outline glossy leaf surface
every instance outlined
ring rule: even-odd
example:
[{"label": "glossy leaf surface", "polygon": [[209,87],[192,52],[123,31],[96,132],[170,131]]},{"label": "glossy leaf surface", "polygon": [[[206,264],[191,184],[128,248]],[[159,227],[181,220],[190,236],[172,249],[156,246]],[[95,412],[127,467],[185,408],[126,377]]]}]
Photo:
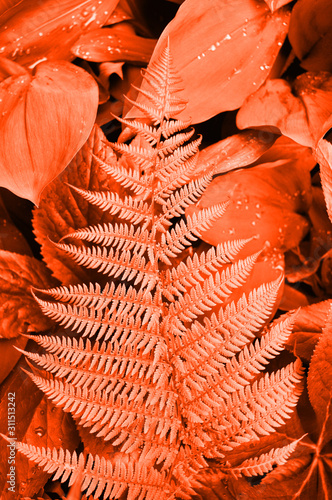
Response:
[{"label": "glossy leaf surface", "polygon": [[27,73],[6,78],[0,85],[0,184],[13,192],[38,204],[41,192],[47,184],[61,172],[84,143],[89,135],[95,119],[98,102],[98,87],[93,78],[84,71],[66,62],[51,62],[38,65],[34,77]]},{"label": "glossy leaf surface", "polygon": [[[159,39],[151,60],[156,61],[169,40],[172,55],[179,75],[183,82],[184,96],[189,101],[185,112],[181,113],[179,117],[191,117],[193,123],[198,123],[224,111],[238,108],[248,96],[264,82],[286,36],[289,17],[287,6],[272,14],[265,2],[253,0],[237,0],[233,1],[223,0],[217,3],[212,0],[202,2],[198,0],[186,0],[180,7],[175,17],[168,25]],[[138,116],[134,110],[128,116]],[[187,27],[183,37],[183,26]]]}]

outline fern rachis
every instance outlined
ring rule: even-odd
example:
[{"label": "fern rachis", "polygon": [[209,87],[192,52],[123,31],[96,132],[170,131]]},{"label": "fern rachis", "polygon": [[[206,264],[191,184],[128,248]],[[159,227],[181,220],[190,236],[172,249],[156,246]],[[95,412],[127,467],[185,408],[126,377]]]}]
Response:
[{"label": "fern rachis", "polygon": [[[148,69],[144,77],[151,90],[143,92],[151,105],[134,104],[154,125],[120,120],[138,134],[135,143],[106,145],[108,161],[96,155],[99,166],[129,191],[123,199],[115,193],[86,191],[72,186],[77,194],[103,210],[122,219],[120,223],[99,225],[78,230],[55,244],[78,263],[108,276],[107,284],[64,286],[47,290],[34,290],[34,296],[45,313],[77,336],[31,336],[45,350],[46,354],[24,353],[34,364],[30,376],[38,386],[54,403],[73,415],[78,425],[87,427],[101,439],[110,441],[118,452],[111,461],[90,454],[86,459],[62,450],[53,452],[18,443],[17,449],[64,480],[70,477],[72,483],[81,467],[84,473],[83,490],[97,498],[119,498],[126,490],[128,499],[168,499],[191,496],[200,470],[208,465],[208,459],[217,458],[225,470],[228,451],[241,444],[272,432],[288,417],[300,394],[301,364],[297,361],[271,375],[261,373],[267,363],[280,352],[290,333],[294,318],[273,324],[260,339],[253,340],[268,318],[276,299],[281,279],[262,285],[237,301],[222,305],[232,292],[243,284],[254,266],[258,255],[233,262],[246,241],[234,241],[214,248],[200,255],[194,254],[177,263],[176,258],[227,209],[225,204],[220,204],[173,224],[172,219],[183,215],[187,206],[197,201],[211,180],[209,175],[199,178],[195,169],[200,139],[191,140],[194,131],[185,131],[189,124],[175,119],[186,103],[179,96],[168,47],[157,65]],[[287,446],[243,463],[235,472],[250,475],[271,470],[274,464],[284,462],[295,446]],[[82,246],[65,242],[70,238],[71,242],[82,241]],[[119,160],[114,151],[123,156]]]}]

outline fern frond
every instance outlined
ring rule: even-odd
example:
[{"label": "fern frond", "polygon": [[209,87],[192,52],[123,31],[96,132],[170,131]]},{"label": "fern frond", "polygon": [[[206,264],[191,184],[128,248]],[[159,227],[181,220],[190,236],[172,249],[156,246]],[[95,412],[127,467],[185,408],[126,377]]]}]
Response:
[{"label": "fern frond", "polygon": [[148,196],[150,192],[149,187],[153,178],[152,176],[141,177],[139,170],[135,170],[131,168],[128,168],[123,165],[119,164],[108,164],[102,160],[96,155],[92,154],[94,159],[105,172],[107,174],[113,177],[113,179],[123,186],[132,189],[136,195],[143,195]]},{"label": "fern frond", "polygon": [[[97,310],[105,308],[112,300],[115,289],[114,283],[107,283],[102,290],[101,287],[98,283],[94,284],[89,282],[89,286],[83,283],[82,285],[69,285],[69,287],[63,286],[50,289],[40,289],[32,288],[32,294],[38,302],[37,293],[48,295],[54,299],[60,301],[64,301],[77,306],[92,307]],[[43,302],[39,302],[41,306]]]},{"label": "fern frond", "polygon": [[227,207],[228,203],[226,202],[202,209],[198,214],[194,213],[192,217],[187,216],[187,223],[181,221],[175,225],[175,227],[169,232],[161,234],[161,242],[160,249],[168,256],[175,257],[177,253],[181,253],[187,245],[188,246],[192,241],[196,241],[200,237],[202,232],[210,228],[213,222],[223,215]]},{"label": "fern frond", "polygon": [[216,272],[222,265],[230,263],[238,253],[251,239],[244,239],[242,240],[236,240],[223,244],[219,244],[216,248],[212,247],[206,253],[202,252],[200,256],[195,253],[192,258],[188,256],[185,263],[181,262],[171,270],[167,269],[165,275],[165,283],[163,292],[168,299],[173,302],[176,295],[181,295],[181,292],[186,292],[186,288],[204,281],[212,272]]},{"label": "fern frond", "polygon": [[128,220],[133,224],[137,224],[145,220],[151,220],[151,216],[149,214],[149,205],[141,200],[136,200],[129,196],[122,199],[118,194],[110,191],[104,192],[95,192],[86,190],[67,184],[72,189],[79,194],[90,203],[98,207],[111,215],[118,215],[120,218]]},{"label": "fern frond", "polygon": [[[89,455],[86,460],[68,452],[43,450],[19,443],[19,450],[63,480],[76,478],[79,468],[84,477],[82,489],[96,497],[159,500],[192,499],[200,470],[209,466],[209,459],[227,459],[226,453],[241,444],[271,433],[287,419],[295,406],[301,391],[302,368],[299,360],[271,374],[264,372],[267,363],[281,352],[293,325],[294,315],[265,327],[276,302],[283,277],[245,293],[236,302],[232,299],[232,291],[244,285],[255,264],[260,252],[239,260],[238,254],[250,239],[230,241],[197,255],[193,248],[186,248],[224,214],[228,203],[220,203],[185,218],[186,208],[197,201],[213,178],[211,174],[198,175],[197,160],[201,137],[194,139],[190,123],[174,119],[185,107],[167,46],[157,63],[150,65],[144,75],[143,89],[137,90],[144,100],[133,103],[153,124],[119,119],[139,136],[129,144],[105,142],[97,154],[90,152],[94,166],[122,186],[132,195],[121,196],[117,193],[92,191],[70,186],[75,193],[108,214],[124,220],[97,224],[75,230],[53,245],[81,265],[96,271],[98,283],[61,286],[45,290],[33,289],[33,294],[42,311],[72,333],[60,336],[30,335],[40,346],[39,352],[19,351],[26,355],[31,379],[51,400],[101,440],[110,442],[117,450],[110,461]],[[292,449],[292,445],[243,462],[235,472],[250,475],[264,473],[275,463],[284,463]],[[178,255],[185,249],[188,257],[181,260]]]},{"label": "fern frond", "polygon": [[93,494],[93,499],[98,499],[102,494],[105,499],[111,498],[116,499],[120,498],[124,492],[128,491],[127,500],[141,499],[152,500],[156,498],[165,499],[169,488],[165,482],[165,473],[159,472],[154,468],[148,467],[141,463],[129,462],[128,466],[118,461],[112,462],[103,457],[88,455],[86,460],[82,452],[78,457],[74,450],[72,456],[68,450],[58,449],[42,448],[24,443],[16,442],[16,449],[49,473],[56,473],[53,479],[63,482],[69,480],[69,487],[73,484],[81,471],[84,478],[81,487],[87,496]]},{"label": "fern frond", "polygon": [[[111,145],[116,152],[124,154],[130,158],[135,161],[135,165],[139,165],[141,169],[148,170],[154,166],[155,161],[156,152],[154,148],[145,146],[144,148],[137,146],[133,146],[132,144],[128,145],[124,143],[111,143]],[[114,173],[111,174],[114,175]]]},{"label": "fern frond", "polygon": [[142,287],[149,283],[153,287],[156,280],[155,274],[152,270],[151,262],[146,262],[146,259],[140,255],[135,255],[129,250],[121,252],[111,249],[96,247],[89,248],[59,243],[53,243],[56,247],[70,255],[75,262],[88,268],[96,269],[99,272],[115,278],[121,276],[123,280],[133,280],[135,277],[135,285],[142,282]]},{"label": "fern frond", "polygon": [[217,272],[215,276],[211,275],[204,280],[203,287],[198,283],[191,288],[190,291],[185,293],[178,298],[176,302],[171,304],[169,310],[170,317],[176,316],[183,321],[188,321],[209,310],[217,304],[221,302],[230,295],[233,289],[243,285],[252,270],[260,252],[242,260],[240,260],[224,270],[221,273]]},{"label": "fern frond", "polygon": [[302,391],[299,386],[303,373],[302,363],[298,360],[271,374],[266,373],[259,381],[255,381],[251,386],[249,385],[236,391],[231,394],[231,399],[227,414],[220,415],[220,422],[223,427],[227,420],[233,421],[232,432],[227,432],[225,438],[230,443],[241,443],[245,441],[249,441],[253,438],[257,439],[259,435],[268,435],[274,431],[276,427],[283,425],[286,419],[290,418],[290,414],[296,405]]},{"label": "fern frond", "polygon": [[123,252],[129,250],[130,250],[135,254],[142,255],[146,250],[148,246],[152,241],[151,235],[149,233],[146,229],[139,227],[135,230],[133,225],[104,223],[96,226],[89,226],[88,228],[80,229],[62,238],[63,239],[67,237],[87,241],[106,247],[113,245],[114,250]]},{"label": "fern frond", "polygon": [[[67,328],[69,327],[80,332],[85,336],[89,335],[91,337],[98,332],[98,339],[105,335],[105,339],[116,332],[115,339],[128,329],[133,329],[136,334],[145,327],[147,336],[150,326],[154,324],[161,311],[148,291],[143,292],[141,289],[138,293],[131,287],[127,288],[123,285],[119,285],[111,296],[112,302],[111,307],[101,308],[96,308],[92,303],[76,306],[75,301],[80,302],[75,293],[73,299],[74,305],[55,302],[46,301],[35,296],[36,300],[45,314]],[[114,291],[114,284],[112,288]]]},{"label": "fern frond", "polygon": [[[116,116],[116,119],[121,123],[129,128],[136,134],[140,134],[149,142],[152,147],[158,142],[159,134],[159,128],[151,126],[145,123],[134,120],[128,120],[121,117]],[[191,123],[189,122],[188,126]]]},{"label": "fern frond", "polygon": [[178,217],[184,214],[187,207],[198,199],[211,181],[211,176],[206,176],[196,181],[190,182],[189,184],[181,188],[165,202],[164,200],[160,200],[162,205],[163,213],[155,221],[156,230],[164,231],[165,226],[171,225],[170,218]]},{"label": "fern frond", "polygon": [[255,342],[244,347],[240,352],[238,358],[232,358],[232,362],[226,365],[226,369],[230,378],[235,381],[239,379],[248,381],[252,379],[263,370],[265,365],[282,351],[286,342],[290,335],[295,321],[295,314],[287,318],[283,321],[273,326],[261,339],[257,339]]},{"label": "fern frond", "polygon": [[285,464],[290,456],[295,450],[299,442],[302,438],[296,440],[291,443],[280,448],[273,449],[269,452],[263,454],[258,457],[251,458],[244,461],[239,466],[232,469],[232,473],[236,475],[244,475],[250,477],[259,475],[263,475],[271,471],[274,465],[281,465]]}]

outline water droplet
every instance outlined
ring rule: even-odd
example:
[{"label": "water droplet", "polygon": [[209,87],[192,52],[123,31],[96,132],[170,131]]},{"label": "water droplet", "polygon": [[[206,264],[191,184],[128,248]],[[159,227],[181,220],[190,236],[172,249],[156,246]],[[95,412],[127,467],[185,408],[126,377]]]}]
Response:
[{"label": "water droplet", "polygon": [[265,68],[262,64],[262,66],[260,66],[260,70],[265,70]]},{"label": "water droplet", "polygon": [[94,6],[92,6],[91,9],[92,12],[96,11],[96,7]]},{"label": "water droplet", "polygon": [[209,49],[209,50],[214,51],[216,50],[216,45],[213,44]]},{"label": "water droplet", "polygon": [[252,82],[253,86],[256,86],[258,84],[256,82]]},{"label": "water droplet", "polygon": [[82,16],[85,17],[88,15],[89,15],[89,11],[86,10],[82,12]]},{"label": "water droplet", "polygon": [[46,431],[43,427],[39,426],[40,427],[35,428],[35,432],[39,437],[43,437],[46,433]]},{"label": "water droplet", "polygon": [[231,228],[230,230],[229,228],[229,234],[234,234],[235,232],[235,228]]},{"label": "water droplet", "polygon": [[254,227],[256,225],[256,221],[252,221],[251,225],[252,224]]},{"label": "water droplet", "polygon": [[227,34],[224,38],[223,40],[230,40],[231,39],[231,35]]},{"label": "water droplet", "polygon": [[260,213],[256,213],[256,216],[259,220],[261,218],[261,214]]}]

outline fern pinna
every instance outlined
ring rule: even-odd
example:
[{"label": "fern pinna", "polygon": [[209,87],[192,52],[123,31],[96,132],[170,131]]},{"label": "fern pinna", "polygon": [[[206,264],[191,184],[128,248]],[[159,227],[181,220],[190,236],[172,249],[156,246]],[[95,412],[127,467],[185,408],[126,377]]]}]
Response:
[{"label": "fern pinna", "polygon": [[[247,241],[232,241],[197,255],[186,248],[228,208],[223,204],[201,210],[198,215],[183,217],[186,207],[197,201],[213,177],[207,172],[199,173],[196,163],[200,139],[192,139],[194,132],[187,123],[173,118],[184,109],[185,103],[179,96],[179,83],[172,66],[168,47],[157,64],[148,68],[144,76],[145,87],[139,91],[144,100],[133,103],[148,120],[121,121],[137,135],[130,145],[119,143],[106,145],[107,163],[101,153],[96,159],[101,168],[131,193],[124,197],[112,192],[95,192],[71,187],[89,202],[122,219],[121,223],[106,223],[75,231],[55,244],[82,266],[95,269],[108,277],[106,284],[86,284],[35,291],[35,296],[45,314],[76,334],[57,336],[31,336],[46,350],[46,354],[24,353],[33,362],[30,377],[54,403],[73,415],[78,425],[85,426],[100,439],[111,442],[116,449],[113,460],[61,450],[40,449],[23,443],[17,443],[18,450],[64,481],[70,477],[71,484],[83,472],[82,491],[97,498],[159,499],[190,498],[194,491],[200,471],[208,466],[211,458],[227,473],[227,453],[239,445],[270,433],[287,419],[300,395],[301,364],[297,361],[272,374],[262,374],[265,365],[280,352],[291,331],[294,318],[289,316],[266,329],[261,339],[254,340],[257,332],[262,329],[273,308],[282,278],[254,289],[235,303],[228,300],[234,290],[243,284],[254,266],[257,255],[233,262]],[[297,444],[293,443],[242,463],[232,474],[256,475],[266,473],[276,464],[283,464]],[[80,240],[82,246],[67,242]]]}]

